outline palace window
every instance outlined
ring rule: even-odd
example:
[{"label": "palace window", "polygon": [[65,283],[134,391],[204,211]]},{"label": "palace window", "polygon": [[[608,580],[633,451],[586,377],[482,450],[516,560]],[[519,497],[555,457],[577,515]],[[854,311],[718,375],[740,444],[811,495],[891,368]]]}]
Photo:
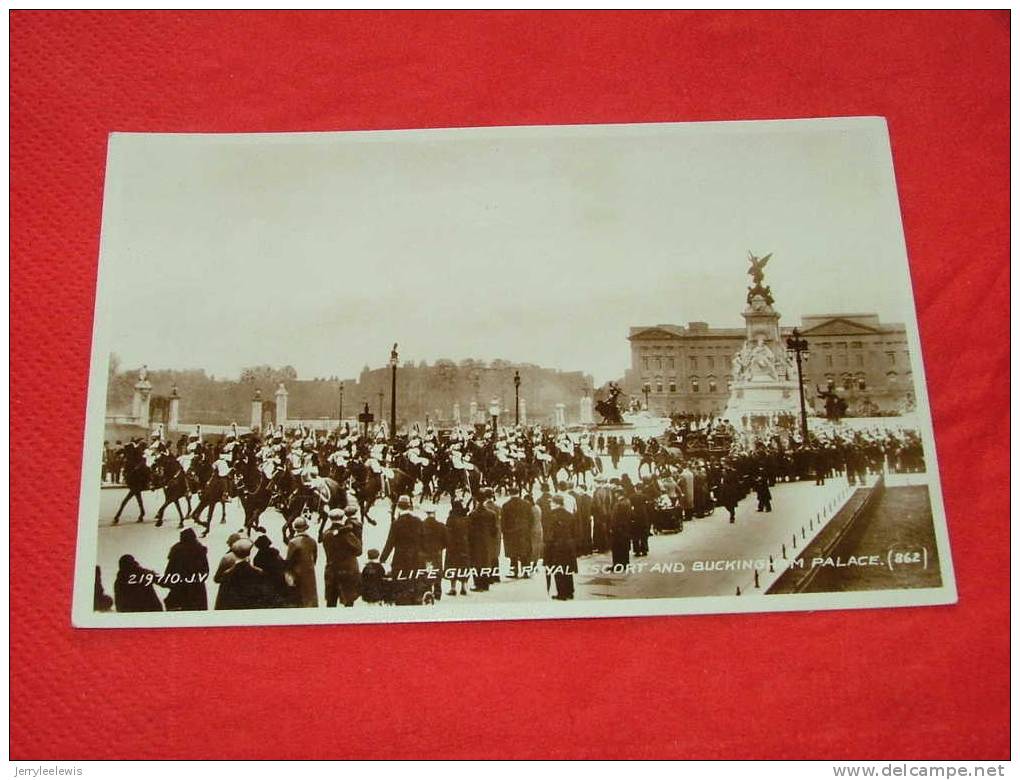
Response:
[{"label": "palace window", "polygon": [[858,341],[854,341],[856,342],[851,342],[850,346],[854,349],[861,349],[862,347],[862,342]]},{"label": "palace window", "polygon": [[847,373],[841,375],[841,383],[844,390],[849,391],[852,389],[853,383],[853,379],[851,375]]},{"label": "palace window", "polygon": [[646,356],[646,357],[643,358],[643,367],[646,371],[647,370],[651,368],[651,362],[650,358]]},{"label": "palace window", "polygon": [[825,354],[825,366],[831,368],[833,365],[833,357],[831,354],[827,354],[826,356]]},{"label": "palace window", "polygon": [[887,362],[890,365],[895,365],[896,361],[896,353],[892,351],[888,351],[890,352],[886,352]]},{"label": "palace window", "polygon": [[855,376],[856,386],[857,384],[857,389],[863,391],[867,389],[866,379],[864,373],[858,372]]},{"label": "palace window", "polygon": [[708,378],[708,390],[711,394],[717,392],[717,385],[716,378],[710,375]]},{"label": "palace window", "polygon": [[663,393],[663,380],[661,376],[656,376],[656,393]]},{"label": "palace window", "polygon": [[689,367],[692,371],[697,369],[697,358],[693,356],[689,358]]},{"label": "palace window", "polygon": [[699,378],[696,376],[692,376],[690,380],[691,384],[691,393],[697,393],[700,391]]},{"label": "palace window", "polygon": [[864,354],[857,354],[853,357],[855,357],[855,365],[858,367],[862,367],[864,364]]},{"label": "palace window", "polygon": [[671,357],[669,357],[667,362],[669,370],[670,369],[675,369],[675,358]]},{"label": "palace window", "polygon": [[714,357],[712,356],[708,356],[707,359],[707,367],[711,369],[712,368],[714,368]]},{"label": "palace window", "polygon": [[677,387],[675,378],[671,378],[669,382],[669,393],[677,393]]}]

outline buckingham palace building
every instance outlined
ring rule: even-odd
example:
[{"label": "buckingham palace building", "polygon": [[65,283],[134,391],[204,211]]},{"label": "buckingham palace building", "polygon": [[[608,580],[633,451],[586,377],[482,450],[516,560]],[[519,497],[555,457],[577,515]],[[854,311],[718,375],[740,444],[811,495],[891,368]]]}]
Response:
[{"label": "buckingham palace building", "polygon": [[[915,401],[911,361],[903,323],[881,323],[877,314],[827,314],[803,316],[798,329],[810,346],[803,366],[805,398],[810,407],[821,411],[821,402],[816,396],[816,387],[833,389],[848,402],[848,416],[894,415],[913,410]],[[631,366],[624,376],[623,389],[656,414],[665,415],[680,413],[718,416],[726,406],[729,395],[733,356],[740,350],[747,335],[745,327],[715,328],[704,322],[690,322],[685,326],[666,324],[630,327]],[[793,327],[781,327],[783,340],[792,332]]]}]

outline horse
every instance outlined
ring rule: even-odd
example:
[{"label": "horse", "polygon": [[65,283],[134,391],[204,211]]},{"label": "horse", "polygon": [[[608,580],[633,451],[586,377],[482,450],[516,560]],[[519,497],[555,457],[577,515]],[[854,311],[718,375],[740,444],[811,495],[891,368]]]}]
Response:
[{"label": "horse", "polygon": [[[225,523],[225,501],[229,497],[230,485],[228,477],[222,476],[210,469],[211,473],[200,489],[198,506],[188,516],[204,527],[203,537],[208,536],[210,529],[216,504],[221,504],[222,510],[221,523]],[[203,523],[201,519],[201,511],[208,508],[207,522]]]},{"label": "horse", "polygon": [[479,495],[482,485],[482,477],[477,468],[469,469],[458,469],[454,467],[447,452],[441,458],[437,459],[435,482],[435,488],[432,499],[437,500],[445,493],[450,495],[452,499],[459,490],[468,491],[472,497]]},{"label": "horse", "polygon": [[137,522],[144,522],[145,512],[142,495],[143,491],[149,489],[151,473],[145,462],[141,451],[136,445],[128,444],[122,448],[121,453],[124,461],[123,474],[123,480],[128,490],[112,522],[114,524],[118,524],[122,511],[133,496],[137,500],[140,512]]},{"label": "horse", "polygon": [[422,466],[419,478],[422,484],[421,495],[421,500],[427,500],[438,501],[440,496],[438,489],[438,483],[439,463],[438,452],[428,457],[428,463]]},{"label": "horse", "polygon": [[328,511],[332,509],[344,509],[347,504],[347,491],[335,480],[330,477],[316,479],[311,483],[300,482],[285,500],[283,509],[284,525],[282,532],[284,543],[288,543],[294,535],[293,522],[306,511],[319,514],[318,540],[321,542]]},{"label": "horse", "polygon": [[[206,452],[193,459],[188,472],[188,479],[191,492],[200,496],[215,474],[214,464],[217,459],[216,455]],[[235,485],[233,479],[228,476],[224,481],[223,491],[217,499],[221,506],[221,525],[226,522],[225,514],[227,502],[235,495]],[[212,514],[211,510],[209,517],[211,522]]]},{"label": "horse", "polygon": [[540,462],[529,452],[525,457],[516,461],[513,467],[513,480],[518,494],[532,494],[535,481],[544,479],[545,475]]},{"label": "horse", "polygon": [[554,445],[549,449],[553,459],[549,465],[548,474],[555,486],[559,481],[559,473],[562,469],[567,471],[568,478],[573,476],[574,460],[577,451],[576,447],[573,455],[564,452]]},{"label": "horse", "polygon": [[582,480],[585,486],[588,486],[588,474],[594,476],[600,474],[602,470],[601,461],[599,458],[585,455],[578,446],[575,450],[573,461],[571,468],[576,485],[581,484]]},{"label": "horse", "polygon": [[156,527],[162,526],[164,511],[172,504],[177,509],[179,517],[179,528],[183,527],[185,515],[182,511],[179,502],[183,497],[187,504],[187,514],[191,513],[191,488],[189,484],[188,477],[179,461],[168,453],[163,453],[156,461],[153,471],[154,478],[153,489],[163,488],[165,501],[156,512]]},{"label": "horse", "polygon": [[268,508],[277,492],[281,471],[271,473],[265,468],[260,466],[255,458],[247,457],[234,467],[234,479],[235,491],[239,498],[245,514],[244,521],[244,528],[250,536],[253,530],[264,534],[265,530],[259,523],[261,516]]},{"label": "horse", "polygon": [[391,500],[391,520],[396,516],[396,501],[399,496],[404,495],[412,496],[415,483],[414,479],[404,471],[396,468],[392,469],[393,477],[388,477],[384,486],[382,476],[363,463],[352,463],[352,486],[357,499],[363,521],[376,525],[375,521],[369,516],[369,511],[379,497],[384,496]]},{"label": "horse", "polygon": [[422,484],[421,498],[424,499],[425,495],[425,486],[423,474],[425,468],[424,464],[413,463],[409,458],[406,453],[402,453],[393,460],[394,467],[407,474],[413,480],[412,484],[416,486],[420,480]]},{"label": "horse", "polygon": [[486,484],[490,486],[497,492],[502,489],[506,494],[513,488],[514,465],[512,461],[505,462],[498,459],[493,448],[485,448],[482,458],[480,470]]}]

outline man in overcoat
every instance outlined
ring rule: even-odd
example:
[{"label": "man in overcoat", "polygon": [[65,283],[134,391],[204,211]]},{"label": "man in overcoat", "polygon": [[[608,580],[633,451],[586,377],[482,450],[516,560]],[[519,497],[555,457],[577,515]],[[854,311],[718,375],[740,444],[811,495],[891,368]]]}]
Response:
[{"label": "man in overcoat", "polygon": [[302,516],[295,519],[293,526],[295,533],[288,544],[286,560],[288,573],[294,587],[298,607],[313,608],[318,606],[317,587],[315,569],[317,558],[317,546],[315,540],[306,533],[309,527],[306,519]]},{"label": "man in overcoat", "polygon": [[493,540],[498,544],[498,519],[495,513],[489,509],[487,505],[483,503],[477,505],[470,515],[469,540],[474,582],[473,591],[488,591],[492,577]]},{"label": "man in overcoat", "polygon": [[593,550],[592,517],[592,498],[584,488],[575,488],[569,492],[574,500],[576,508],[574,513],[576,529],[575,537],[578,557],[592,554]]},{"label": "man in overcoat", "polygon": [[352,607],[359,594],[360,586],[360,573],[358,557],[362,552],[360,525],[357,518],[358,508],[351,505],[346,510],[334,509],[330,510],[329,515],[332,521],[329,529],[324,533],[322,542],[326,558],[324,578],[326,607],[335,607],[339,601],[346,607]]},{"label": "man in overcoat", "polygon": [[610,548],[610,534],[609,530],[614,504],[614,498],[613,491],[605,478],[599,476],[596,480],[596,487],[592,497],[591,507],[593,516],[593,551],[602,553]]},{"label": "man in overcoat", "polygon": [[568,600],[574,597],[574,575],[577,571],[577,559],[575,543],[575,517],[565,510],[563,496],[556,494],[551,497],[552,508],[549,514],[544,541],[544,565],[552,575],[556,585],[556,593],[553,598],[559,600]]},{"label": "man in overcoat", "polygon": [[529,563],[531,559],[531,531],[532,505],[522,497],[515,495],[509,498],[503,505],[501,509],[501,518],[504,552],[510,560],[512,578],[521,576],[521,568]]},{"label": "man in overcoat", "polygon": [[397,504],[398,515],[391,525],[387,539],[381,554],[381,562],[385,563],[392,552],[393,560],[391,572],[393,580],[395,599],[396,604],[412,604],[417,602],[416,588],[419,571],[423,566],[423,556],[422,541],[423,521],[411,511],[412,505],[409,496],[404,495],[399,497]]},{"label": "man in overcoat", "polygon": [[446,523],[447,543],[444,564],[444,577],[450,581],[450,589],[447,595],[467,595],[467,572],[471,569],[470,532],[471,521],[465,510],[462,502],[454,497]]},{"label": "man in overcoat", "polygon": [[447,526],[437,520],[435,507],[428,507],[426,511],[426,516],[422,528],[422,549],[423,567],[428,571],[427,578],[428,582],[431,586],[434,597],[437,601],[442,597],[443,552],[448,544],[448,531]]}]

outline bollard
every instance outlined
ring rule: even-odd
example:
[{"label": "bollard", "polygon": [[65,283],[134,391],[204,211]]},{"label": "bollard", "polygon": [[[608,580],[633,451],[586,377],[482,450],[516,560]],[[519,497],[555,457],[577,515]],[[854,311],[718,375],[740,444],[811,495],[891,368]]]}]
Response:
[{"label": "bollard", "polygon": [[811,530],[813,530],[814,522],[814,520],[813,519],[809,519],[809,526]]},{"label": "bollard", "polygon": [[792,536],[792,548],[796,549],[796,536],[794,533]]},{"label": "bollard", "polygon": [[759,574],[757,569],[755,569],[754,572],[754,587],[757,589],[761,588],[760,587],[759,578]]},{"label": "bollard", "polygon": [[774,573],[775,569],[774,568],[773,556],[771,554],[769,557],[769,571],[770,573]]},{"label": "bollard", "polygon": [[784,543],[782,546],[782,557],[785,561],[787,559],[786,546]]},{"label": "bollard", "polygon": [[806,539],[806,535],[804,527],[802,525],[801,529],[801,533],[802,539]]},{"label": "bollard", "polygon": [[736,591],[736,596],[740,596],[741,595],[741,591],[739,586],[737,586]]}]

